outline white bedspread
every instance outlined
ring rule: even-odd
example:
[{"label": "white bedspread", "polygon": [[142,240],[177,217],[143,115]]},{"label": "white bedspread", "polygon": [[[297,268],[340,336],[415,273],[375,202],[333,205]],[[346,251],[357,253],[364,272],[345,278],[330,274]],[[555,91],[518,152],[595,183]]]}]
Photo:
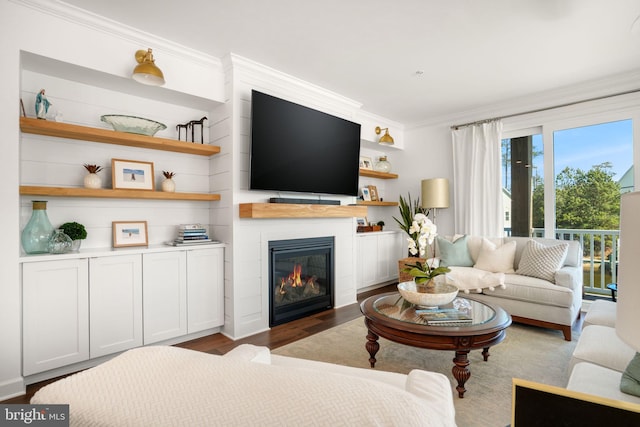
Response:
[{"label": "white bedspread", "polygon": [[55,382],[40,389],[30,401],[34,404],[69,404],[71,426],[281,426],[331,426],[346,425],[371,426],[430,426],[443,425],[438,413],[429,408],[429,403],[408,392],[379,382],[338,374],[251,362],[167,346],[155,346],[134,349],[98,366]]}]

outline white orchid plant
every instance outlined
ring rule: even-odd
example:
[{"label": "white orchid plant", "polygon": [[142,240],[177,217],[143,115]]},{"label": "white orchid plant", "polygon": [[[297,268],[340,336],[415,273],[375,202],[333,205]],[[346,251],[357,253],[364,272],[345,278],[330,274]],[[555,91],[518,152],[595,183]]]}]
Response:
[{"label": "white orchid plant", "polygon": [[[437,234],[437,227],[425,214],[417,213],[414,217],[408,231],[409,237],[407,238],[409,253],[422,258],[428,258],[428,250],[433,243]],[[429,281],[435,277],[450,272],[450,269],[446,267],[433,267],[435,260],[427,260],[423,263],[418,260],[413,264],[409,264],[403,269],[413,277],[417,285]]]}]

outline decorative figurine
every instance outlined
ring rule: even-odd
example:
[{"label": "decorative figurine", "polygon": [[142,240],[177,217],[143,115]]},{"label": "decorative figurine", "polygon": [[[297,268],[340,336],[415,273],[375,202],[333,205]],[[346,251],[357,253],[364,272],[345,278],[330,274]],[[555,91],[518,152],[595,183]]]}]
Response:
[{"label": "decorative figurine", "polygon": [[36,115],[38,119],[46,119],[46,115],[50,106],[54,104],[49,102],[45,94],[45,89],[41,89],[39,93],[37,94],[36,98],[35,107]]},{"label": "decorative figurine", "polygon": [[204,143],[203,138],[203,124],[204,120],[207,120],[207,117],[203,117],[199,120],[192,120],[189,124],[191,127],[192,138],[192,142],[195,142],[194,133],[195,126],[200,126],[200,134],[201,144],[203,144]]},{"label": "decorative figurine", "polygon": [[203,125],[204,120],[207,120],[207,117],[203,117],[199,120],[192,120],[184,124],[180,124],[176,125],[176,129],[178,132],[178,140],[181,140],[181,133],[182,129],[185,129],[185,141],[188,141],[188,129],[191,129],[191,142],[195,142],[195,127],[200,125],[200,134],[201,144],[205,143],[204,142],[204,138]]}]

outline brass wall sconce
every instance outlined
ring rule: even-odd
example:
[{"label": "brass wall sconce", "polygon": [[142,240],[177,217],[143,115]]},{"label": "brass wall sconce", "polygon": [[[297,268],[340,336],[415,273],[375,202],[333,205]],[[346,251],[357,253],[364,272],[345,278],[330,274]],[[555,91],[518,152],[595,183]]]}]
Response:
[{"label": "brass wall sconce", "polygon": [[375,133],[379,136],[383,129],[386,133],[384,135],[380,137],[379,142],[381,144],[393,145],[394,144],[394,140],[390,135],[388,131],[388,128],[380,128],[378,125],[375,129]]},{"label": "brass wall sconce", "polygon": [[165,84],[165,80],[162,72],[155,64],[151,47],[146,51],[142,50],[138,50],[135,55],[138,65],[134,68],[132,78],[138,82],[146,85],[161,86]]}]

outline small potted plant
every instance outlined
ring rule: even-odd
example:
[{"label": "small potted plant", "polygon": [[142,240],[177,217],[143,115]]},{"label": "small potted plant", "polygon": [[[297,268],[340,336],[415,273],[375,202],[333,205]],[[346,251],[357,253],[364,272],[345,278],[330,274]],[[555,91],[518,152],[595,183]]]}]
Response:
[{"label": "small potted plant", "polygon": [[175,192],[175,183],[172,178],[176,175],[174,172],[168,171],[164,171],[162,172],[165,178],[162,182],[161,187],[162,185],[162,191],[167,192]]},{"label": "small potted plant", "polygon": [[81,245],[81,241],[87,238],[87,232],[85,228],[82,224],[75,222],[66,222],[59,227],[65,234],[71,238],[72,242],[71,250],[75,252],[79,250]]},{"label": "small potted plant", "polygon": [[84,168],[89,172],[84,178],[84,188],[90,188],[94,189],[101,188],[102,182],[101,177],[97,173],[101,171],[102,167],[98,165],[90,164],[83,164]]}]

